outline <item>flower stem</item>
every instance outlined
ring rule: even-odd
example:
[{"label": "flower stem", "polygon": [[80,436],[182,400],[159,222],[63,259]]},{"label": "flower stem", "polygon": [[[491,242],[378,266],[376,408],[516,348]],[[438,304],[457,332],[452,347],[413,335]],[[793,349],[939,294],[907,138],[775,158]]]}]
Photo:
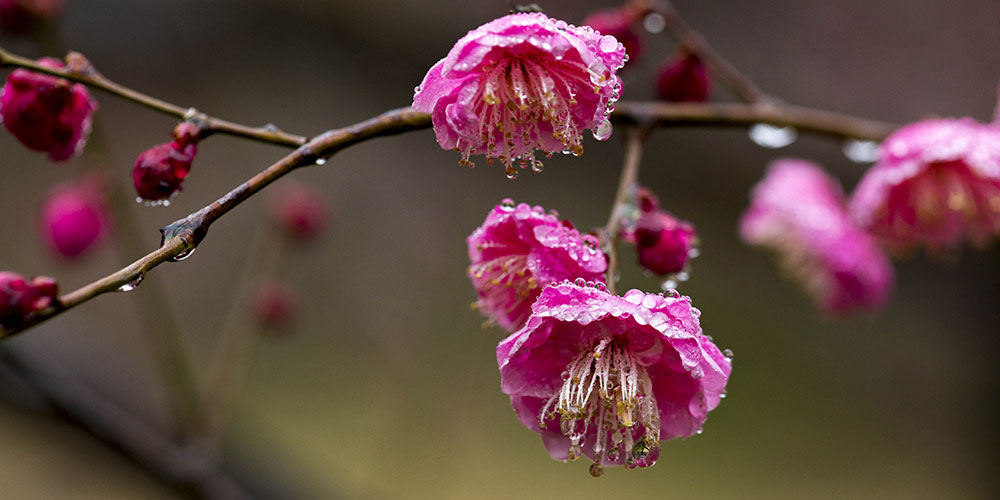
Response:
[{"label": "flower stem", "polygon": [[630,196],[636,188],[645,139],[648,135],[649,129],[645,127],[631,127],[627,131],[624,160],[615,198],[612,204],[608,220],[604,228],[608,258],[607,281],[608,291],[613,294],[617,293],[617,280],[619,276],[620,259],[618,251],[619,233],[621,226],[621,220]]}]

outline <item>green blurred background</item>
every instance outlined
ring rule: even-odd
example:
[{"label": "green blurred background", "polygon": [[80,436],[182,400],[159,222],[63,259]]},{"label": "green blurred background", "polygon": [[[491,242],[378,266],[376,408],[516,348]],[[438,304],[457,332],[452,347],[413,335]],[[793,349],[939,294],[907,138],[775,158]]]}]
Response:
[{"label": "green blurred background", "polygon": [[[291,174],[329,194],[335,221],[318,246],[287,253],[281,274],[302,291],[303,317],[295,334],[260,347],[226,444],[227,462],[260,481],[274,481],[300,498],[996,498],[1000,261],[997,246],[940,258],[916,254],[897,264],[897,297],[877,316],[840,320],[823,317],[779,274],[769,255],[743,246],[735,228],[751,187],[773,158],[791,155],[817,160],[852,189],[865,168],[847,161],[834,140],[807,136],[780,152],[755,147],[741,129],[669,129],[655,132],[644,159],[641,179],[659,194],[667,209],[697,224],[703,245],[691,279],[680,288],[703,311],[702,328],[736,356],[727,399],[712,413],[702,436],[665,444],[659,465],[644,471],[611,470],[592,480],[584,463],[561,464],[548,458],[537,436],[519,425],[500,387],[493,349],[503,332],[482,327],[466,277],[465,237],[504,196],[555,209],[584,229],[605,222],[622,160],[621,129],[605,144],[586,138],[584,157],[547,160],[545,172],[508,181],[498,167],[459,168],[457,154],[440,150],[429,130],[355,146],[324,165]],[[345,2],[262,0],[69,0],[57,28],[64,44],[87,55],[105,75],[128,86],[214,115],[250,124],[275,123],[288,131],[309,135],[408,104],[423,74],[464,32],[506,12],[506,2]],[[791,102],[904,123],[930,115],[991,117],[1000,76],[1000,5],[995,0],[840,2],[678,0],[675,5],[711,42],[766,90]],[[0,496],[7,498],[172,498],[175,493],[86,433],[18,405],[0,404]],[[164,400],[134,307],[142,287],[130,294],[106,295],[2,345],[28,356],[43,354],[147,421],[161,422]],[[164,286],[202,375],[241,276],[250,268],[248,245],[264,222],[264,197],[256,197],[216,223],[193,259],[155,269],[148,277]],[[49,254],[38,238],[37,213],[47,188],[87,169],[88,156],[54,166],[0,133],[0,269],[55,276],[67,291],[118,268],[122,258],[107,244],[80,263],[66,263]],[[204,142],[182,194],[167,208],[131,207],[146,229],[141,248],[156,248],[159,227],[205,205],[284,154],[280,148],[219,136]],[[107,162],[125,184],[137,153],[168,138],[175,121],[102,93],[95,93],[101,105],[96,124],[108,138]],[[652,71],[673,47],[663,36],[649,36],[646,55],[626,73],[623,99],[649,99]],[[576,23],[605,1],[543,2],[548,14]],[[52,55],[38,39],[3,37],[3,47],[25,56]],[[623,286],[655,290],[626,249]]]}]

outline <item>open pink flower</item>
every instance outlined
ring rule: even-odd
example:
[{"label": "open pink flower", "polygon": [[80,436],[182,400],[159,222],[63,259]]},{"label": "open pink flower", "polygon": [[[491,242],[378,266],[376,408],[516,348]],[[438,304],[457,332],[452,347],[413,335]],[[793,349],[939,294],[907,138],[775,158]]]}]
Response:
[{"label": "open pink flower", "polygon": [[731,370],[731,362],[702,331],[699,324],[700,311],[692,307],[688,297],[656,295],[632,289],[622,297],[608,293],[602,284],[592,287],[563,282],[546,287],[532,307],[532,314],[523,328],[500,342],[497,349],[502,391],[508,395],[521,422],[540,435],[549,454],[556,460],[574,460],[583,454],[595,462],[590,471],[598,476],[604,465],[624,465],[630,468],[652,466],[659,454],[659,441],[694,435],[702,428],[708,413],[721,402]]},{"label": "open pink flower", "polygon": [[846,213],[842,190],[837,182],[816,165],[802,160],[784,159],[771,164],[766,177],[753,189],[751,205],[742,217],[740,229],[743,239],[751,244],[773,248],[778,252],[784,268],[800,281],[819,307],[831,313],[847,313],[859,309],[880,307],[885,303],[892,290],[893,276],[891,264],[870,235],[856,226]]},{"label": "open pink flower", "polygon": [[59,186],[52,191],[43,207],[41,219],[41,228],[44,239],[55,252],[69,258],[78,257],[98,242],[107,232],[109,218],[103,194],[97,182],[89,179]]},{"label": "open pink flower", "polygon": [[636,194],[636,206],[638,213],[634,221],[628,220],[622,231],[622,238],[636,245],[637,252],[640,265],[651,272],[660,275],[671,275],[684,271],[691,258],[696,254],[697,238],[693,224],[680,220],[660,209],[659,201],[654,194],[645,188],[639,188]]},{"label": "open pink flower", "polygon": [[[71,157],[81,149],[90,131],[91,117],[99,106],[82,84],[73,84],[66,80],[18,68],[9,75],[0,97],[0,113],[4,126],[23,144],[30,149],[48,153],[52,161],[63,161]],[[38,61],[43,66],[58,69],[64,67],[60,61],[50,58],[44,58]]]},{"label": "open pink flower", "polygon": [[586,281],[603,281],[607,263],[604,255],[598,248],[598,239],[591,235],[582,235],[566,222],[560,222],[556,215],[545,213],[542,207],[523,204],[515,205],[512,200],[507,199],[493,209],[484,222],[467,239],[470,264],[468,274],[479,296],[477,304],[481,312],[502,327],[510,331],[520,328],[531,312],[530,307],[544,286],[552,282],[580,278]]},{"label": "open pink flower", "polygon": [[627,6],[616,8],[600,10],[592,13],[585,18],[581,24],[590,27],[603,34],[613,36],[623,44],[629,61],[635,63],[643,50],[643,42],[638,29],[638,21],[639,13],[634,9]]},{"label": "open pink flower", "polygon": [[977,244],[984,244],[1000,233],[1000,126],[980,124],[970,119],[939,119],[919,122],[902,128],[886,139],[881,148],[881,159],[863,176],[850,201],[850,211],[857,221],[876,235],[889,247],[901,250],[922,244],[934,250],[957,246],[964,240]]},{"label": "open pink flower", "polygon": [[592,129],[597,139],[607,139],[611,133],[611,125],[606,116],[619,95],[621,83],[615,72],[624,65],[625,49],[613,36],[600,34],[589,27],[577,27],[538,13],[518,13],[500,18],[471,31],[456,43],[447,56],[432,67],[415,91],[413,108],[431,114],[435,133],[442,148],[460,150],[463,164],[471,165],[470,154],[484,154],[490,164],[495,157],[505,166],[508,177],[516,176],[515,162],[523,168],[530,164],[537,171],[542,167],[534,157],[536,147],[548,154],[559,151],[582,154],[581,135],[584,129]]}]

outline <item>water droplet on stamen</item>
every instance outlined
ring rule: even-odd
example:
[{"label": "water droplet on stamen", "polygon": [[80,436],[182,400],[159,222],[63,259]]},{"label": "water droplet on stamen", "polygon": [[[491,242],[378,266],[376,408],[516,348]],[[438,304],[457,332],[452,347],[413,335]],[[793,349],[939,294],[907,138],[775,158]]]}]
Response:
[{"label": "water droplet on stamen", "polygon": [[861,164],[873,163],[880,158],[879,144],[873,141],[865,141],[852,139],[844,142],[842,146],[842,150],[846,157],[853,162]]},{"label": "water droplet on stamen", "polygon": [[759,123],[750,127],[749,132],[749,136],[751,140],[760,146],[773,149],[783,148],[795,142],[798,136],[797,130],[793,127],[779,127],[765,123]]},{"label": "water droplet on stamen", "polygon": [[592,463],[589,469],[590,476],[597,478],[602,476],[604,472],[604,469],[602,465],[598,463]]}]

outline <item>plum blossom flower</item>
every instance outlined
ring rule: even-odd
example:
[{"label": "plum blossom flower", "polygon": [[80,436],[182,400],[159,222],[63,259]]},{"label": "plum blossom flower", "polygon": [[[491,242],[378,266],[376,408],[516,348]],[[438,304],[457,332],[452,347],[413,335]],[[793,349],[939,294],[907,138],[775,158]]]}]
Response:
[{"label": "plum blossom flower", "polygon": [[470,155],[483,153],[490,164],[495,158],[504,165],[508,178],[517,175],[517,165],[539,171],[542,163],[534,158],[535,148],[548,154],[559,151],[582,154],[581,135],[584,129],[592,129],[595,137],[602,141],[611,135],[611,125],[606,116],[619,96],[621,83],[616,73],[626,59],[624,46],[612,36],[601,34],[586,26],[577,27],[538,13],[519,13],[502,17],[471,31],[456,43],[447,56],[432,67],[415,91],[413,108],[431,114],[436,137],[442,148],[461,151],[461,164],[472,166]]},{"label": "plum blossom flower", "polygon": [[56,187],[49,196],[42,210],[41,227],[43,237],[53,251],[66,257],[73,258],[81,255],[96,244],[108,232],[109,216],[103,194],[99,185],[95,180],[86,179]]},{"label": "plum blossom flower", "polygon": [[1000,126],[980,124],[970,119],[935,119],[910,124],[895,132],[882,144],[880,159],[864,176],[855,190],[849,204],[851,215],[890,248],[904,250],[922,244],[935,251],[957,246],[964,240],[981,246],[1000,233]]},{"label": "plum blossom flower", "polygon": [[653,193],[645,188],[639,188],[635,194],[637,213],[636,218],[623,226],[622,238],[636,245],[637,252],[640,265],[651,272],[660,275],[674,275],[685,270],[691,258],[697,254],[697,238],[693,224],[680,220],[660,208],[659,201]]},{"label": "plum blossom flower", "polygon": [[[83,146],[90,131],[92,115],[99,106],[82,84],[73,84],[66,80],[18,68],[9,75],[0,97],[0,116],[6,129],[29,149],[46,152],[52,161],[63,161],[75,155]],[[42,66],[57,69],[63,68],[62,62],[51,58],[44,58],[38,61]]]},{"label": "plum blossom flower", "polygon": [[520,328],[531,312],[530,305],[547,284],[568,279],[580,278],[586,281],[603,281],[607,265],[604,254],[598,250],[598,239],[591,235],[582,235],[566,221],[561,222],[553,213],[546,214],[541,206],[532,207],[523,203],[515,206],[513,200],[505,199],[501,204],[493,208],[482,225],[467,238],[470,263],[468,274],[478,294],[477,306],[491,321],[510,331]]},{"label": "plum blossom flower", "polygon": [[539,434],[549,454],[556,460],[574,460],[584,455],[594,461],[590,473],[600,475],[605,465],[623,465],[629,468],[652,466],[660,453],[660,441],[698,434],[711,410],[718,406],[731,372],[731,352],[721,352],[711,339],[703,334],[699,322],[700,312],[691,306],[690,299],[672,292],[667,295],[646,294],[639,290],[629,290],[623,297],[610,294],[601,283],[593,287],[564,282],[547,286],[532,307],[532,314],[523,328],[501,341],[496,350],[501,377],[501,390],[508,395],[522,424]]},{"label": "plum blossom flower", "polygon": [[893,274],[891,264],[870,235],[858,228],[845,211],[843,194],[839,184],[818,166],[804,160],[784,159],[772,163],[765,177],[753,190],[751,204],[742,217],[740,228],[743,239],[750,244],[772,248],[778,253],[784,269],[792,274],[811,295],[818,306],[829,313],[842,314],[861,309],[875,309],[885,304],[892,290]]},{"label": "plum blossom flower", "polygon": [[16,273],[5,271],[0,273],[0,326],[10,328],[23,322],[25,318],[37,310],[47,307],[55,301],[58,291],[57,283],[52,278],[44,277],[38,277],[28,280]]},{"label": "plum blossom flower", "polygon": [[639,14],[638,10],[627,7],[607,9],[596,11],[586,17],[581,24],[590,27],[604,35],[611,35],[623,44],[629,61],[633,62],[638,59],[643,50],[643,41],[640,36],[637,27]]}]

